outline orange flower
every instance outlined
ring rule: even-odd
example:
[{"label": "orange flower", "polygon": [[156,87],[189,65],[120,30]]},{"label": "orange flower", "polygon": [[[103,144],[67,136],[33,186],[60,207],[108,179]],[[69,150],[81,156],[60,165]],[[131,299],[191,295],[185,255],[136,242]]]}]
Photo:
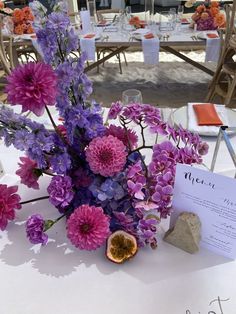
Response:
[{"label": "orange flower", "polygon": [[204,12],[201,14],[201,18],[204,20],[209,18],[209,14],[207,12]]},{"label": "orange flower", "polygon": [[192,15],[192,20],[195,21],[196,21],[200,18],[200,14],[196,12]]},{"label": "orange flower", "polygon": [[216,1],[212,1],[211,4],[212,9],[214,6],[215,8],[219,7],[219,3]]},{"label": "orange flower", "polygon": [[15,26],[14,31],[15,34],[20,35],[24,34],[24,29],[23,24],[19,24]]},{"label": "orange flower", "polygon": [[13,19],[14,23],[18,23],[23,21],[24,19],[24,17],[21,10],[19,9],[14,9],[13,13],[12,14]]},{"label": "orange flower", "polygon": [[0,2],[0,9],[3,9],[4,8],[4,4],[1,0]]},{"label": "orange flower", "polygon": [[138,16],[136,16],[132,17],[129,21],[129,24],[135,26],[137,28],[141,28],[142,27],[141,22],[142,22],[139,18]]},{"label": "orange flower", "polygon": [[211,17],[215,17],[220,11],[218,7],[211,7],[210,10],[210,14],[213,16]]},{"label": "orange flower", "polygon": [[26,32],[27,34],[31,34],[34,33],[34,30],[31,24],[28,24],[27,27]]},{"label": "orange flower", "polygon": [[196,10],[198,13],[202,13],[202,12],[206,11],[206,9],[205,5],[201,4],[203,5],[199,5],[196,9]]},{"label": "orange flower", "polygon": [[214,19],[214,21],[215,25],[219,27],[220,28],[224,28],[226,26],[226,22],[225,15],[222,13],[220,13],[216,15]]},{"label": "orange flower", "polygon": [[21,8],[23,9],[21,10],[25,20],[29,21],[33,21],[34,19],[34,17],[30,8],[28,7],[23,7],[25,8]]}]

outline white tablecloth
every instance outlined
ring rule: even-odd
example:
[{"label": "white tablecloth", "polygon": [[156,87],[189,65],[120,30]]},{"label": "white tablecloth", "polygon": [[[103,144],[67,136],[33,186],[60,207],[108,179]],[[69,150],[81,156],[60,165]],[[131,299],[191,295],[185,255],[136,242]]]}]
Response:
[{"label": "white tablecloth", "polygon": [[[215,302],[210,306],[211,301],[219,296],[223,299],[231,298],[222,304],[224,314],[236,314],[236,286],[234,280],[236,276],[236,262],[212,253],[204,249],[193,255],[186,253],[160,240],[158,250],[141,249],[133,260],[122,265],[116,265],[106,260],[103,248],[95,252],[85,252],[75,249],[69,242],[65,234],[65,226],[63,220],[50,230],[49,236],[56,240],[50,242],[38,252],[39,246],[33,247],[25,237],[24,222],[30,214],[41,212],[45,218],[53,218],[58,216],[54,207],[47,200],[36,203],[25,205],[17,214],[16,223],[10,223],[6,231],[0,233],[0,276],[1,314],[39,314],[43,313],[72,314],[128,314],[133,313],[137,314],[150,313],[167,314],[206,313],[213,311],[220,313],[219,307]],[[6,148],[1,144],[0,158],[7,173],[13,175],[17,166],[18,157],[23,154],[11,148]],[[46,195],[47,178],[42,178],[40,192],[20,186],[19,192],[23,200]],[[223,147],[218,162],[218,170],[230,170],[229,163],[230,159]],[[208,139],[210,146],[210,153],[205,162],[209,165],[216,139]],[[5,183],[14,184],[17,179],[13,176],[8,176],[3,178]],[[159,236],[168,225],[164,223]],[[170,111],[166,110],[163,114],[167,117]]]}]

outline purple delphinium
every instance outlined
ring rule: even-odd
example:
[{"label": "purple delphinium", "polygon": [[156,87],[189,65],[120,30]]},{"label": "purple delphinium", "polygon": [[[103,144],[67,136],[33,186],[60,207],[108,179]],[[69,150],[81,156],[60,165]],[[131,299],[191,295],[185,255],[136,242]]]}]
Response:
[{"label": "purple delphinium", "polygon": [[39,244],[46,245],[47,241],[48,241],[48,237],[46,233],[44,231],[45,222],[42,216],[38,214],[36,214],[29,217],[26,223],[26,233],[28,238],[31,243],[35,244]]},{"label": "purple delphinium", "polygon": [[58,175],[53,177],[47,189],[47,190],[49,194],[49,199],[51,203],[55,206],[63,209],[68,206],[71,202],[74,196],[74,192],[72,188],[72,181],[70,177],[68,176],[60,176]]}]

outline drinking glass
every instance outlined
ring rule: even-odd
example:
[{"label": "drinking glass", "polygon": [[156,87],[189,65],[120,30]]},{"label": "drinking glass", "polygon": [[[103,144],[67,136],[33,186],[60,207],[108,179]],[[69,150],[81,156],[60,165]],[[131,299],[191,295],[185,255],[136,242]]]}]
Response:
[{"label": "drinking glass", "polygon": [[178,17],[181,19],[183,16],[184,10],[184,6],[183,5],[179,5],[177,11]]},{"label": "drinking glass", "polygon": [[131,10],[131,6],[126,6],[125,11],[128,16],[130,16],[132,12]]},{"label": "drinking glass", "polygon": [[90,15],[91,19],[95,22],[97,22],[96,19],[97,19],[96,16],[96,5],[95,0],[88,0],[87,3],[87,7],[90,13]]},{"label": "drinking glass", "polygon": [[148,21],[152,20],[154,15],[154,0],[145,0],[145,20],[148,24]]},{"label": "drinking glass", "polygon": [[164,11],[160,12],[160,31],[168,31],[173,30],[173,14],[170,13],[170,11]]},{"label": "drinking glass", "polygon": [[141,91],[134,89],[127,89],[129,90],[125,90],[122,94],[122,103],[125,105],[135,103],[142,104],[142,96]]},{"label": "drinking glass", "polygon": [[170,16],[172,17],[170,17],[172,24],[172,29],[175,30],[176,26],[177,17],[176,12],[176,8],[170,8],[169,13],[170,11]]}]

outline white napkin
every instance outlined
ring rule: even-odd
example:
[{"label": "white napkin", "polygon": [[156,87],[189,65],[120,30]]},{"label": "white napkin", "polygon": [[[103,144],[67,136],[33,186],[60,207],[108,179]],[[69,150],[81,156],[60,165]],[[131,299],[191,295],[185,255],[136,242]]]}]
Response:
[{"label": "white napkin", "polygon": [[81,51],[86,53],[87,59],[88,60],[95,61],[95,37],[91,38],[81,38],[80,41],[80,45]]},{"label": "white napkin", "polygon": [[[190,131],[197,132],[197,133],[211,136],[214,135],[218,135],[219,130],[219,126],[199,126],[197,120],[195,112],[193,108],[194,104],[204,105],[204,103],[192,103],[188,103],[188,128]],[[218,115],[224,125],[229,126],[229,123],[225,106],[224,105],[214,104],[215,108]]]},{"label": "white napkin", "polygon": [[85,34],[89,32],[91,27],[90,22],[91,22],[90,19],[90,12],[87,10],[83,11],[80,11],[80,19],[82,24],[82,28],[83,34]]},{"label": "white napkin", "polygon": [[157,64],[159,61],[159,57],[160,43],[159,38],[155,38],[147,39],[144,37],[142,37],[142,46],[144,61],[144,63],[150,65]]},{"label": "white napkin", "polygon": [[221,48],[221,41],[220,37],[216,38],[208,38],[207,36],[206,43],[206,55],[205,60],[206,62],[210,61],[214,62],[218,62],[220,54]]}]

